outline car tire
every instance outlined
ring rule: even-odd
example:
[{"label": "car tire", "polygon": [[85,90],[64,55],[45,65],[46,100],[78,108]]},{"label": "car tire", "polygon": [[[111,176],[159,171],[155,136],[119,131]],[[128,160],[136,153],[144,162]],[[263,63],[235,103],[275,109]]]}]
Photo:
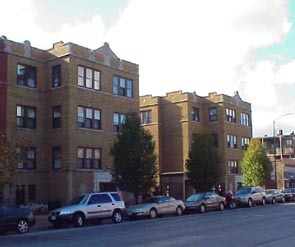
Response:
[{"label": "car tire", "polygon": [[203,213],[207,212],[206,211],[206,208],[204,204],[201,204],[200,208],[200,212]]},{"label": "car tire", "polygon": [[264,206],[266,205],[266,201],[265,198],[262,198],[262,202],[261,205]]},{"label": "car tire", "polygon": [[271,203],[273,204],[277,203],[276,202],[275,198],[272,198]]},{"label": "car tire", "polygon": [[248,198],[248,203],[247,204],[250,209],[253,205],[251,197],[249,200]]},{"label": "car tire", "polygon": [[18,221],[16,227],[16,232],[20,234],[27,233],[29,230],[29,225],[27,220],[26,219],[22,219]]},{"label": "car tire", "polygon": [[73,221],[73,225],[76,227],[82,227],[84,224],[85,223],[85,219],[84,215],[80,213],[76,213],[74,216]]},{"label": "car tire", "polygon": [[180,206],[179,205],[176,209],[176,214],[177,216],[181,216],[183,213],[182,207]]},{"label": "car tire", "polygon": [[282,203],[285,203],[285,197],[282,197]]},{"label": "car tire", "polygon": [[123,215],[121,211],[122,210],[116,210],[113,212],[112,219],[113,223],[121,223],[123,219]]},{"label": "car tire", "polygon": [[222,211],[224,210],[224,203],[221,202],[219,205],[219,210]]},{"label": "car tire", "polygon": [[152,208],[149,213],[150,220],[151,219],[155,219],[157,216],[157,212],[155,208]]}]

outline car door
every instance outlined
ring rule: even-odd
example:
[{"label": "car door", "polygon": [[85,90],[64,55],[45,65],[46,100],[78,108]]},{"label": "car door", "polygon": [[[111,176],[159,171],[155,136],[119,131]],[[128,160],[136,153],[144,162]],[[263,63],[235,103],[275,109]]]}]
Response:
[{"label": "car door", "polygon": [[159,214],[167,214],[168,211],[169,213],[169,207],[168,198],[165,196],[161,196],[163,197],[160,197],[158,201],[157,210]]},{"label": "car door", "polygon": [[214,207],[214,203],[213,192],[207,192],[205,195],[205,204],[207,208],[211,208]]},{"label": "car door", "polygon": [[104,194],[92,194],[89,199],[86,208],[87,219],[102,218],[111,216],[112,212],[112,200],[108,194],[106,193],[107,194],[102,193]]}]

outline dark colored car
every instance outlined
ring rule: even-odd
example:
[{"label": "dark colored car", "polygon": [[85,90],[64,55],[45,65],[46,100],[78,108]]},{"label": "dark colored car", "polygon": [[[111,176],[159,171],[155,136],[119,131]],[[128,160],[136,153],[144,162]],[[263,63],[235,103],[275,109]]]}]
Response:
[{"label": "dark colored car", "polygon": [[286,202],[291,202],[295,201],[295,189],[293,188],[287,188],[283,190],[283,192],[285,199]]},{"label": "dark colored car", "polygon": [[32,212],[29,210],[13,207],[9,207],[1,205],[0,206],[0,231],[2,234],[6,234],[9,230],[14,230],[18,233],[25,233],[29,231],[29,228],[35,224],[35,218]]},{"label": "dark colored car", "polygon": [[266,191],[265,189],[266,195],[266,202],[269,203],[276,204],[274,203],[279,202],[283,203],[285,202],[285,198],[284,193],[283,193],[280,191],[276,189],[267,189]]},{"label": "dark colored car", "polygon": [[223,211],[226,203],[225,198],[226,197],[219,196],[217,193],[213,192],[202,192],[204,193],[200,193],[194,194],[188,197],[184,203],[187,211],[198,211],[202,213],[204,213],[208,210],[213,209],[218,209],[222,211]]}]

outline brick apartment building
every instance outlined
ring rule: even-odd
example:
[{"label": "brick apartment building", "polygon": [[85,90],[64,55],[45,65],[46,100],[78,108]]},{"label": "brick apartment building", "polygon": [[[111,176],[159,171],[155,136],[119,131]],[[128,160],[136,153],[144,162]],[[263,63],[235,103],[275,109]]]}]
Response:
[{"label": "brick apartment building", "polygon": [[272,165],[272,170],[269,178],[266,184],[266,188],[275,188],[282,189],[286,188],[295,187],[295,137],[294,132],[288,135],[284,135],[282,131],[280,131],[280,135],[272,136],[268,136],[260,137],[262,144]]},{"label": "brick apartment building", "polygon": [[240,184],[241,178],[240,162],[243,154],[247,147],[252,136],[251,108],[250,104],[242,100],[237,92],[231,97],[223,94],[211,93],[206,97],[201,97],[193,93],[185,93],[178,91],[169,93],[162,97],[154,97],[150,95],[140,97],[140,113],[143,126],[148,129],[154,137],[158,156],[160,188],[162,192],[167,191],[173,196],[177,198],[183,199],[193,192],[187,181],[185,164],[191,145],[193,135],[198,133],[201,127],[205,126],[213,136],[214,144],[222,161],[222,181],[221,185],[224,191],[229,190],[235,191]]},{"label": "brick apartment building", "polygon": [[[13,137],[19,145],[17,149],[25,162],[19,163],[15,179],[16,185],[13,189],[13,201],[17,204],[27,204],[31,202],[46,202],[50,200],[60,200],[63,204],[75,195],[86,192],[112,190],[110,168],[112,161],[110,154],[110,148],[127,112],[139,112],[139,84],[138,65],[118,58],[112,51],[106,42],[101,48],[93,50],[71,43],[56,42],[50,50],[43,50],[32,47],[29,41],[19,43],[9,40],[3,35],[0,39],[0,133]],[[0,193],[2,200],[8,199],[6,188],[0,188]]]}]

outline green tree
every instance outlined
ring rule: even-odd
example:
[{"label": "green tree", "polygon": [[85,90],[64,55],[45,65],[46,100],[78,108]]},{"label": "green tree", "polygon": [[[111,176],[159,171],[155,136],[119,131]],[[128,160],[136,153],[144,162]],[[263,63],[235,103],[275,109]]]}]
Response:
[{"label": "green tree", "polygon": [[202,129],[200,133],[193,137],[191,148],[189,152],[189,156],[187,160],[186,159],[187,176],[193,188],[197,191],[205,191],[210,189],[219,183],[221,175],[221,162],[216,150],[213,146],[213,142],[212,135],[210,135],[206,129]]},{"label": "green tree", "polygon": [[142,127],[140,123],[140,119],[136,113],[131,113],[126,116],[126,120],[122,127],[121,133],[118,136],[116,141],[111,149],[111,154],[113,157],[113,165],[112,169],[114,181],[120,189],[133,193],[137,201],[139,195],[144,195],[155,185],[157,172],[156,165],[156,157],[154,149],[154,143],[152,137],[147,130]]},{"label": "green tree", "polygon": [[261,186],[265,185],[265,182],[268,175],[269,174],[270,162],[262,146],[260,141],[257,139],[251,139],[247,150],[244,154],[243,158],[241,162],[242,180],[243,187],[244,186],[257,186],[257,185]]},{"label": "green tree", "polygon": [[8,185],[9,191],[10,194],[11,188],[14,184],[14,177],[17,166],[20,161],[20,158],[18,154],[16,144],[13,138],[10,138],[0,133],[0,188],[3,188]]}]

